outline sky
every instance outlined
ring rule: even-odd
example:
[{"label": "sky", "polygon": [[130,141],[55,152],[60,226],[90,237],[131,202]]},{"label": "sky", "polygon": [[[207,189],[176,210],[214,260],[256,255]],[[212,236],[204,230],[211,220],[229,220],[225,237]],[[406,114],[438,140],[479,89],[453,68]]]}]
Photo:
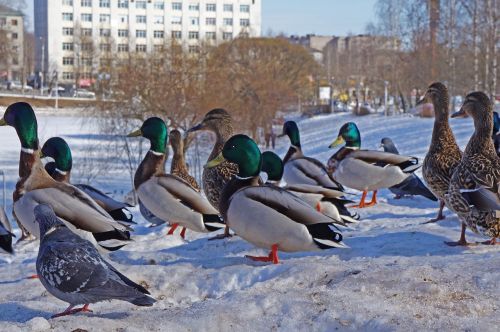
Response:
[{"label": "sky", "polygon": [[[311,33],[319,35],[346,35],[350,33],[355,34],[365,33],[366,24],[374,20],[374,5],[377,0],[262,0],[262,34],[267,35],[269,31],[277,34],[282,32],[288,35],[296,34],[303,35]],[[26,12],[32,19],[33,15],[33,4],[34,0],[26,0],[27,6]],[[10,0],[15,2],[18,0]]]}]

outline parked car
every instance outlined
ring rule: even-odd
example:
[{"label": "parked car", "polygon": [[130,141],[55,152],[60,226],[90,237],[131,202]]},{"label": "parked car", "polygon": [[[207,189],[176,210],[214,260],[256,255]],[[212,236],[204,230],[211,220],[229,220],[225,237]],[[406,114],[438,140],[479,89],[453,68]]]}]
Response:
[{"label": "parked car", "polygon": [[18,90],[20,91],[24,89],[26,91],[31,91],[34,89],[30,86],[25,84],[24,85],[19,81],[6,81],[4,87],[8,90]]},{"label": "parked car", "polygon": [[82,98],[95,99],[96,97],[95,93],[91,91],[83,89],[77,89],[76,91],[75,89],[73,96],[77,98]]}]

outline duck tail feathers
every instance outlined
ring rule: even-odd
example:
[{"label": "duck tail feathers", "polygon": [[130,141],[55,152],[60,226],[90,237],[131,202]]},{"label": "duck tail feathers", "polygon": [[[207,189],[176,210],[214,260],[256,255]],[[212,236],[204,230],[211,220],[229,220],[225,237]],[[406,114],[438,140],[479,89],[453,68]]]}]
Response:
[{"label": "duck tail feathers", "polygon": [[113,229],[115,230],[97,233],[93,233],[93,235],[97,242],[101,242],[109,240],[121,240],[128,241],[131,239],[130,232],[128,231],[122,231],[117,229]]},{"label": "duck tail feathers", "polygon": [[108,212],[114,220],[129,223],[135,224],[137,223],[133,221],[133,215],[125,208],[121,208],[123,209],[118,209],[110,211],[108,211]]},{"label": "duck tail feathers", "polygon": [[209,232],[217,231],[218,230],[226,227],[225,223],[222,217],[218,215],[214,214],[203,214],[203,222],[205,226]]},{"label": "duck tail feathers", "polygon": [[307,228],[312,237],[314,242],[321,249],[340,248],[344,248],[348,247],[342,242],[343,237],[341,233],[337,232],[338,229],[333,225],[325,223],[320,223],[316,224],[306,225]]},{"label": "duck tail feathers", "polygon": [[10,233],[4,235],[0,235],[0,248],[11,254],[13,254],[12,241],[12,234]]}]

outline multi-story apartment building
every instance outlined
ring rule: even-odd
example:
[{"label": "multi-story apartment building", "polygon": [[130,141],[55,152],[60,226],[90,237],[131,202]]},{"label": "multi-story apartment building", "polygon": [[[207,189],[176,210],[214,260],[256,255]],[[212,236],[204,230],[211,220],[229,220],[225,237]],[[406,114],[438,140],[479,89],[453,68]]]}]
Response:
[{"label": "multi-story apartment building", "polygon": [[0,42],[1,46],[0,55],[0,81],[21,80],[22,78],[23,59],[24,27],[24,16],[22,12],[0,5]]},{"label": "multi-story apartment building", "polygon": [[35,0],[35,32],[37,55],[36,59],[38,71],[43,68],[46,73],[58,72],[60,82],[65,83],[91,79],[101,64],[111,62],[115,59],[133,52],[151,52],[162,47],[172,40],[177,40],[190,52],[196,52],[200,42],[205,41],[217,44],[243,35],[251,37],[261,36],[261,0]]}]

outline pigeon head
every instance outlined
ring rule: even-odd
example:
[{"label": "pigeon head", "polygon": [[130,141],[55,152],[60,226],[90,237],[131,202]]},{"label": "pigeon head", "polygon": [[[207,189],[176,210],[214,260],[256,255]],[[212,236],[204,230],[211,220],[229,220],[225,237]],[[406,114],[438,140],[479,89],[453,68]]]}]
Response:
[{"label": "pigeon head", "polygon": [[385,152],[387,152],[395,154],[399,154],[399,153],[392,139],[386,137],[382,139],[381,142],[380,146],[384,149]]},{"label": "pigeon head", "polygon": [[57,217],[53,209],[49,205],[45,204],[38,204],[34,210],[35,220],[39,225],[40,235],[40,239],[43,239],[47,232],[51,229],[58,226],[64,225]]}]

